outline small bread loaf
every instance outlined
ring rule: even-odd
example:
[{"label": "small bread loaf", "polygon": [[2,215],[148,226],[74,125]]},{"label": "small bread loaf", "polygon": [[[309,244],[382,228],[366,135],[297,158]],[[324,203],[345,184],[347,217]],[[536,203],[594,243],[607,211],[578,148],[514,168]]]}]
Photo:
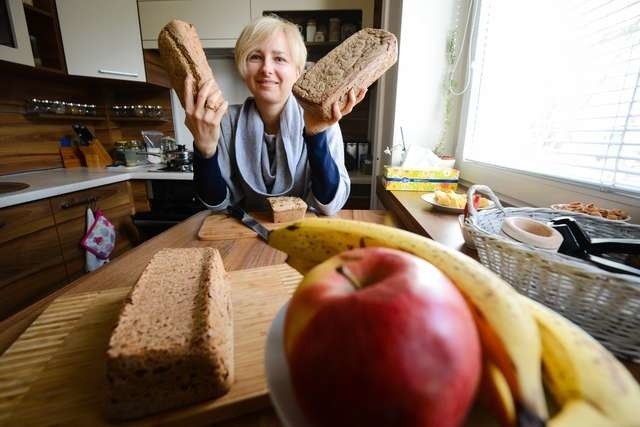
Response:
[{"label": "small bread loaf", "polygon": [[229,390],[234,380],[233,341],[233,329],[230,288],[219,252],[211,248],[185,248],[181,249],[164,249],[155,254],[124,303],[116,327],[111,336],[107,353],[107,416],[114,420],[131,419],[221,396]]},{"label": "small bread loaf", "polygon": [[293,87],[293,93],[305,110],[316,116],[328,119],[332,118],[332,105],[337,101],[341,102],[339,107],[343,108],[347,101],[348,91],[353,88],[357,92],[359,88],[366,88],[374,82],[397,61],[397,40],[394,34],[380,29],[365,28],[357,32],[327,54],[301,76]]},{"label": "small bread loaf", "polygon": [[158,36],[159,51],[172,85],[184,107],[184,81],[188,73],[194,78],[192,91],[194,98],[202,84],[209,80],[213,80],[217,88],[212,71],[208,63],[195,27],[191,24],[180,20],[172,20],[162,29]]},{"label": "small bread loaf", "polygon": [[267,200],[270,206],[273,216],[273,222],[278,223],[294,221],[304,219],[307,208],[307,204],[301,199],[297,197],[287,197],[283,196],[281,197],[268,197]]}]

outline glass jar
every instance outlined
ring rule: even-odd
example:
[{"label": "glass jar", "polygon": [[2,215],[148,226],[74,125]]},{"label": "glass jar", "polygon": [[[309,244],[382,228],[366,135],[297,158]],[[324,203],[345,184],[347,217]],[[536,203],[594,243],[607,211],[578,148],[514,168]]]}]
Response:
[{"label": "glass jar", "polygon": [[144,117],[146,113],[146,110],[144,105],[136,105],[134,109],[134,116],[137,117]]},{"label": "glass jar", "polygon": [[67,106],[65,102],[57,101],[53,101],[53,111],[55,114],[59,114],[61,115],[66,114],[67,110]]},{"label": "glass jar", "polygon": [[316,26],[316,20],[314,19],[310,19],[307,21],[306,28],[306,41],[308,42],[312,42],[315,40]]},{"label": "glass jar", "polygon": [[329,19],[328,41],[332,42],[336,42],[340,41],[341,33],[341,22],[340,18],[335,17]]}]

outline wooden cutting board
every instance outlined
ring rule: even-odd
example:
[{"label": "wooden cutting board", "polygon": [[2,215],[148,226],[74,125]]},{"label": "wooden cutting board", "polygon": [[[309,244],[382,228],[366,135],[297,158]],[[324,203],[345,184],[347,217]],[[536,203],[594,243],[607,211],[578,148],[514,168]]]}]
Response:
[{"label": "wooden cutting board", "polygon": [[[205,218],[198,232],[198,238],[201,240],[224,240],[251,237],[257,237],[256,233],[243,224],[238,220],[225,214],[213,214]],[[252,212],[251,215],[260,223],[270,230],[286,225],[286,223],[272,223],[271,212]],[[316,217],[316,214],[307,211],[306,217]]]},{"label": "wooden cutting board", "polygon": [[[109,290],[61,297],[54,301],[0,358],[0,425],[40,426],[45,425],[110,425],[103,417],[103,401],[105,394],[105,352],[123,300],[130,288],[118,288]],[[268,406],[269,400],[264,371],[264,351],[268,329],[279,308],[287,302],[302,276],[286,264],[230,272],[234,318],[234,338],[236,381],[228,394],[218,399],[128,423],[118,423],[112,425],[125,426],[171,425],[182,426],[207,425]]]}]

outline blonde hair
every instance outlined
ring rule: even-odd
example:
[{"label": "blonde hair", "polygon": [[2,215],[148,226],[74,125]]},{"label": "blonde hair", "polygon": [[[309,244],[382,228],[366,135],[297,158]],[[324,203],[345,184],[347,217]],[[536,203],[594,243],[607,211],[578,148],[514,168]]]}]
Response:
[{"label": "blonde hair", "polygon": [[307,54],[305,45],[297,26],[292,23],[274,15],[271,15],[258,18],[244,28],[237,41],[235,47],[235,60],[237,68],[244,79],[246,72],[246,62],[249,55],[258,45],[267,40],[279,31],[283,32],[290,48],[293,63],[301,74],[303,72]]}]

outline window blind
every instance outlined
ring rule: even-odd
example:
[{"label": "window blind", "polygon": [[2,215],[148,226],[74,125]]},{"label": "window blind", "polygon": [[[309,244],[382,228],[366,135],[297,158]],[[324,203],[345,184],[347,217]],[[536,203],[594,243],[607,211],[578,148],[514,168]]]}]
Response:
[{"label": "window blind", "polygon": [[464,145],[464,160],[477,161],[533,173],[597,185],[604,191],[620,191],[640,194],[640,0],[588,0],[582,1],[532,0],[486,0],[480,2],[472,65],[472,83]]}]

